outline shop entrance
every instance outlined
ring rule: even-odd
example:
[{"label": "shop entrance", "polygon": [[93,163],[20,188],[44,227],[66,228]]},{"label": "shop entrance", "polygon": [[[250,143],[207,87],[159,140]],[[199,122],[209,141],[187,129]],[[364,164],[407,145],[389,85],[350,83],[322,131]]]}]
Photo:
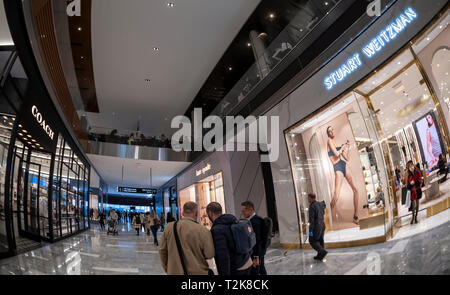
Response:
[{"label": "shop entrance", "polygon": [[12,167],[11,189],[13,198],[11,198],[13,213],[13,226],[16,239],[16,247],[18,251],[22,251],[34,245],[26,239],[39,242],[43,239],[49,240],[48,200],[49,180],[49,165],[51,158],[51,154],[35,150],[24,145],[18,140],[15,146]]},{"label": "shop entrance", "polygon": [[225,207],[223,185],[222,172],[218,173],[205,178],[194,184],[184,189],[179,192],[180,206],[181,211],[183,206],[186,202],[191,201],[196,202],[199,206],[200,224],[201,224],[208,228],[211,228],[212,224],[208,217],[206,213],[206,206],[211,202],[216,202],[220,203],[225,214]]}]

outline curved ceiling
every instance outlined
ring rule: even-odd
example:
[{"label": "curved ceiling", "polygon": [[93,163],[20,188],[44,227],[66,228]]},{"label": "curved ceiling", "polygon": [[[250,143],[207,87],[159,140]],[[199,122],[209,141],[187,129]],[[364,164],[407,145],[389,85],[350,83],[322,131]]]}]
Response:
[{"label": "curved ceiling", "polygon": [[183,115],[197,93],[229,45],[258,4],[260,0],[236,0],[232,1],[210,0],[173,1],[175,6],[169,7],[167,1],[129,0],[92,0],[92,41],[94,76],[100,113],[87,113],[88,122],[95,131],[96,127],[135,131],[140,120],[140,131],[150,135],[171,134],[175,131],[170,128],[171,119],[178,115]]}]

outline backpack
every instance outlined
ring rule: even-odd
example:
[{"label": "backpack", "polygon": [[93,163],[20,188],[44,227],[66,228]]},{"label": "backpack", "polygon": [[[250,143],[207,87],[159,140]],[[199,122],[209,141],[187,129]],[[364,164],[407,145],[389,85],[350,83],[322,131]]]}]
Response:
[{"label": "backpack", "polygon": [[235,244],[236,252],[240,254],[246,254],[250,252],[256,243],[256,236],[250,221],[246,219],[240,219],[238,222],[231,225],[231,229],[233,237]]},{"label": "backpack", "polygon": [[262,236],[262,244],[264,245],[264,249],[266,249],[270,246],[271,242],[272,232],[273,226],[273,222],[271,218],[270,217],[266,217],[262,220],[264,221],[264,226]]},{"label": "backpack", "polygon": [[135,219],[135,223],[137,224],[141,224],[141,220],[139,215],[137,215]]}]

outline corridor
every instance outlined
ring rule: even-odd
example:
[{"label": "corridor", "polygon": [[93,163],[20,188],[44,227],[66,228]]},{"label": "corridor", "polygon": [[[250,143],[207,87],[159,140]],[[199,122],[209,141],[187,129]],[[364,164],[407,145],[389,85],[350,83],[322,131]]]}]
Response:
[{"label": "corridor", "polygon": [[[266,267],[269,274],[290,275],[329,275],[333,274],[360,275],[371,274],[375,275],[404,274],[450,274],[450,254],[449,250],[450,242],[450,231],[449,212],[445,211],[435,216],[435,224],[431,224],[428,220],[424,220],[422,224],[414,225],[410,228],[403,229],[402,238],[380,244],[342,249],[330,249],[326,262],[322,263],[313,260],[315,252],[311,250],[290,250],[286,256],[282,255],[285,250],[277,247],[276,240],[267,252],[266,259]],[[159,275],[164,273],[160,263],[157,246],[153,245],[153,237],[143,234],[136,236],[133,228],[128,224],[119,226],[119,236],[106,235],[106,231],[101,231],[98,224],[93,223],[90,230],[56,243],[46,245],[42,248],[0,261],[0,274],[19,275],[26,274],[113,275]],[[436,222],[441,222],[446,221],[436,226]],[[407,235],[408,230],[413,235]],[[162,235],[159,231],[158,238]],[[428,226],[434,227],[429,230]]]}]

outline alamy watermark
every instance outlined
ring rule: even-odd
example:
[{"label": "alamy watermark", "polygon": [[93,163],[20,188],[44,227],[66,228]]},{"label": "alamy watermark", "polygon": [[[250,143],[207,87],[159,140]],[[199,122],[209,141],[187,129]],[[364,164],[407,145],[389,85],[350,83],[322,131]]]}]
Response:
[{"label": "alamy watermark", "polygon": [[73,16],[81,16],[81,0],[74,0],[68,4],[66,11],[68,16],[72,17]]},{"label": "alamy watermark", "polygon": [[[262,151],[260,158],[261,162],[273,162],[277,160],[279,155],[279,116],[273,116],[269,117],[263,116],[249,116],[245,118],[241,116],[227,116],[225,119],[225,127],[222,119],[217,116],[209,116],[202,120],[202,108],[194,108],[193,123],[187,116],[177,116],[172,119],[171,124],[171,128],[179,129],[172,135],[171,142],[173,151],[206,151],[210,152],[215,151]],[[268,132],[270,132],[270,143],[268,139]],[[204,134],[203,129],[209,130]]]},{"label": "alamy watermark", "polygon": [[374,16],[381,16],[381,0],[376,0],[369,3],[369,4],[367,8],[367,13],[368,15],[373,17]]}]

